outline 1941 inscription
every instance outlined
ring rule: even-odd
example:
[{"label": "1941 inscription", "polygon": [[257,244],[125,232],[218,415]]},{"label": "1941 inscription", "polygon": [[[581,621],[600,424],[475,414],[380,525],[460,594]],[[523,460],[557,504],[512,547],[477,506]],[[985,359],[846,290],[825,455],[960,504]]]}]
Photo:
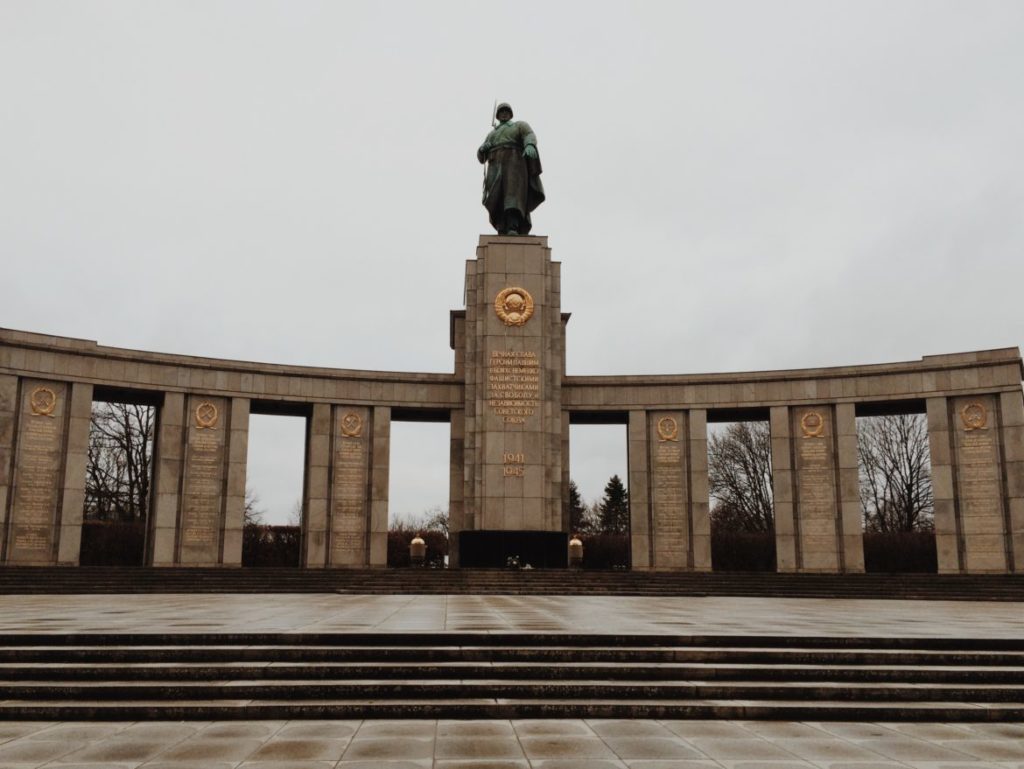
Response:
[{"label": "1941 inscription", "polygon": [[535,414],[540,395],[540,365],[536,352],[506,351],[492,351],[488,363],[488,404],[495,414],[501,416],[504,424],[525,424],[527,418]]}]

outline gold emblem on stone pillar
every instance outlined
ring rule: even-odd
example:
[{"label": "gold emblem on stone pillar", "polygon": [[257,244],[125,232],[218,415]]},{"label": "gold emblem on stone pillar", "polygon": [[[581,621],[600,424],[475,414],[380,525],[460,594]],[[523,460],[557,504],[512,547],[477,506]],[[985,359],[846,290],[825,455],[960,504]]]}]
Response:
[{"label": "gold emblem on stone pillar", "polygon": [[35,388],[30,394],[29,403],[32,414],[38,416],[47,416],[53,418],[53,413],[57,404],[57,398],[56,394],[52,389],[40,386]]},{"label": "gold emblem on stone pillar", "polygon": [[363,420],[359,415],[353,412],[348,412],[342,417],[340,422],[341,432],[344,437],[356,438],[361,436],[363,425]]},{"label": "gold emblem on stone pillar", "polygon": [[197,429],[215,429],[219,418],[219,412],[215,404],[208,401],[203,401],[195,408],[195,424]]},{"label": "gold emblem on stone pillar", "polygon": [[961,419],[967,431],[977,430],[986,428],[987,422],[987,410],[983,404],[977,401],[966,404],[961,411]]},{"label": "gold emblem on stone pillar", "polygon": [[660,441],[678,441],[678,432],[679,430],[677,420],[672,417],[663,417],[657,421],[657,431]]},{"label": "gold emblem on stone pillar", "polygon": [[822,437],[825,426],[825,420],[821,413],[817,411],[807,411],[801,418],[800,423],[802,432],[804,438],[811,438]]},{"label": "gold emblem on stone pillar", "polygon": [[512,287],[501,290],[495,300],[495,312],[506,326],[523,326],[534,313],[534,301],[531,295],[524,289],[520,287]]}]

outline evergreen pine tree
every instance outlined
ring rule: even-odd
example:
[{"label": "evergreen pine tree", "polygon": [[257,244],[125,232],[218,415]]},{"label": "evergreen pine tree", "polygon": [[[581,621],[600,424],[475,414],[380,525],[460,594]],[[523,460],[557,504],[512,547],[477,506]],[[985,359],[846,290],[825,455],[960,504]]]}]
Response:
[{"label": "evergreen pine tree", "polygon": [[630,519],[629,514],[628,493],[617,473],[611,477],[604,489],[604,496],[597,506],[598,521],[601,531],[605,533],[622,534],[628,533]]},{"label": "evergreen pine tree", "polygon": [[589,518],[587,509],[582,500],[577,484],[572,480],[570,480],[569,489],[569,517],[570,535],[586,533],[591,529],[591,522]]}]

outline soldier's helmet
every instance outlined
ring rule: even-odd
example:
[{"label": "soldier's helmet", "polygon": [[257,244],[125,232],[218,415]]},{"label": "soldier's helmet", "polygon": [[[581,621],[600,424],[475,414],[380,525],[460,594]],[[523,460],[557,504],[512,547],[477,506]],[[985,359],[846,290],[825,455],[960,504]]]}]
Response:
[{"label": "soldier's helmet", "polygon": [[508,103],[503,102],[498,105],[495,111],[495,116],[499,115],[503,110],[507,110],[512,118],[514,115],[511,105]]}]

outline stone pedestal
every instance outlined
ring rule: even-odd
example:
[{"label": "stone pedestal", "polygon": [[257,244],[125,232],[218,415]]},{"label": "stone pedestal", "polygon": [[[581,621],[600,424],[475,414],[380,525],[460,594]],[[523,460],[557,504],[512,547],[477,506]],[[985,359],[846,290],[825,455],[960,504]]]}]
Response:
[{"label": "stone pedestal", "polygon": [[464,319],[457,313],[453,339],[462,343],[457,355],[465,376],[465,406],[461,437],[464,453],[461,527],[463,531],[490,532],[564,532],[562,505],[563,468],[562,463],[563,419],[561,409],[561,382],[564,369],[564,333],[560,305],[560,265],[552,262],[545,237],[481,236],[476,259],[466,263],[466,309]]}]

